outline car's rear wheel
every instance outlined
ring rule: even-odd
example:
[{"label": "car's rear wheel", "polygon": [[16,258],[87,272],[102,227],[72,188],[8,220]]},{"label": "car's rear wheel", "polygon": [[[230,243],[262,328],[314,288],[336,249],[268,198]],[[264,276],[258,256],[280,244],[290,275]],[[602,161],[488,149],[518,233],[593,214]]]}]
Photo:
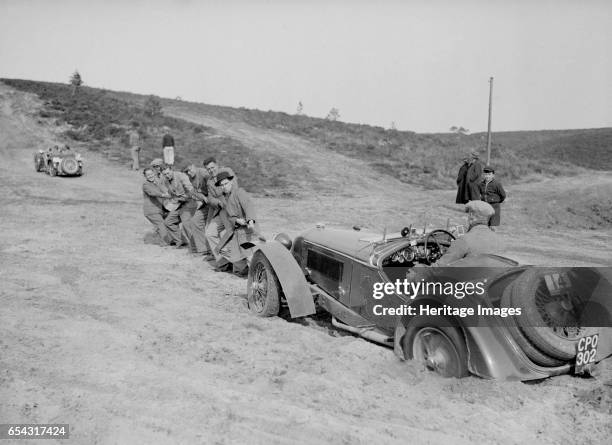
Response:
[{"label": "car's rear wheel", "polygon": [[278,315],[280,307],[280,298],[282,293],[282,289],[275,273],[269,261],[261,251],[257,251],[254,255],[249,268],[248,285],[247,297],[249,309],[255,314],[262,317],[268,317]]},{"label": "car's rear wheel", "polygon": [[443,377],[451,377],[460,378],[468,375],[467,348],[459,327],[453,325],[449,319],[441,316],[416,316],[409,321],[406,327],[406,332],[402,341],[402,347],[407,357],[417,361]]},{"label": "car's rear wheel", "polygon": [[73,158],[69,157],[70,158],[64,158],[61,162],[60,167],[62,171],[69,175],[73,175],[77,173],[79,168],[78,165],[77,161]]}]

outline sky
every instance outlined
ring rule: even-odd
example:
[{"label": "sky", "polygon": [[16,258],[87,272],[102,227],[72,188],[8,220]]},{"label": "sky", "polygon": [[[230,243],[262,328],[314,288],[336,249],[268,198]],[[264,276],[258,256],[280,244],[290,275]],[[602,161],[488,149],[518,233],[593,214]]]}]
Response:
[{"label": "sky", "polygon": [[606,0],[461,0],[324,0],[199,0],[87,0],[0,0],[0,77],[66,82],[76,68],[88,86],[175,98],[212,104],[296,113],[299,101],[308,116],[325,117],[331,108],[339,109],[340,120],[420,132],[443,132],[459,125],[474,132],[487,130],[490,77],[493,77],[492,131],[612,127],[612,1]]}]

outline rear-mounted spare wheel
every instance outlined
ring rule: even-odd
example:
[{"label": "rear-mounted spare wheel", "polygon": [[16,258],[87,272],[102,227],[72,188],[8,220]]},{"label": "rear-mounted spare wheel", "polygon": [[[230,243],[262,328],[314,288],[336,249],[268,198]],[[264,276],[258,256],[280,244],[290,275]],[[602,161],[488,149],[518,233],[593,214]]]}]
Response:
[{"label": "rear-mounted spare wheel", "polygon": [[545,354],[556,359],[568,361],[576,357],[576,345],[580,338],[591,335],[597,332],[597,328],[582,326],[582,314],[590,295],[579,272],[570,270],[566,274],[566,279],[571,285],[557,292],[550,290],[547,281],[552,276],[563,272],[558,268],[534,268],[526,271],[514,282],[510,290],[512,306],[523,308],[521,314],[515,318],[521,330],[534,346]]},{"label": "rear-mounted spare wheel", "polygon": [[60,169],[66,174],[73,175],[77,173],[78,171],[78,164],[75,158],[65,158],[61,160]]}]

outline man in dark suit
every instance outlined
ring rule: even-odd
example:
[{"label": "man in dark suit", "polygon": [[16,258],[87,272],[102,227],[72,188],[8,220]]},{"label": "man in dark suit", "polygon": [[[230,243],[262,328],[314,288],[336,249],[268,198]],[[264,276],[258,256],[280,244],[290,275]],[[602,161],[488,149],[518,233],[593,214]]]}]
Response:
[{"label": "man in dark suit", "polygon": [[460,168],[458,173],[456,183],[457,181],[457,187],[456,204],[464,204],[468,202],[466,198],[466,188],[467,184],[466,179],[467,173],[469,166],[469,158],[463,158],[463,163]]},{"label": "man in dark suit", "polygon": [[479,155],[476,151],[470,152],[469,164],[466,175],[466,189],[465,202],[481,200],[480,189],[480,184],[482,180],[482,165],[479,159]]}]

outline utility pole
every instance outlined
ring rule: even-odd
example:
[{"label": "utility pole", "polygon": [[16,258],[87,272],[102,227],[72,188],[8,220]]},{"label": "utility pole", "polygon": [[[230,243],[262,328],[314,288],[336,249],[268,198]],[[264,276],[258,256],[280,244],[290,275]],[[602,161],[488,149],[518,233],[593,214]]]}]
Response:
[{"label": "utility pole", "polygon": [[492,109],[492,101],[493,81],[493,77],[490,77],[489,81],[490,85],[489,99],[488,120],[487,144],[487,165],[491,164],[490,163],[490,159],[491,137],[491,131]]}]

